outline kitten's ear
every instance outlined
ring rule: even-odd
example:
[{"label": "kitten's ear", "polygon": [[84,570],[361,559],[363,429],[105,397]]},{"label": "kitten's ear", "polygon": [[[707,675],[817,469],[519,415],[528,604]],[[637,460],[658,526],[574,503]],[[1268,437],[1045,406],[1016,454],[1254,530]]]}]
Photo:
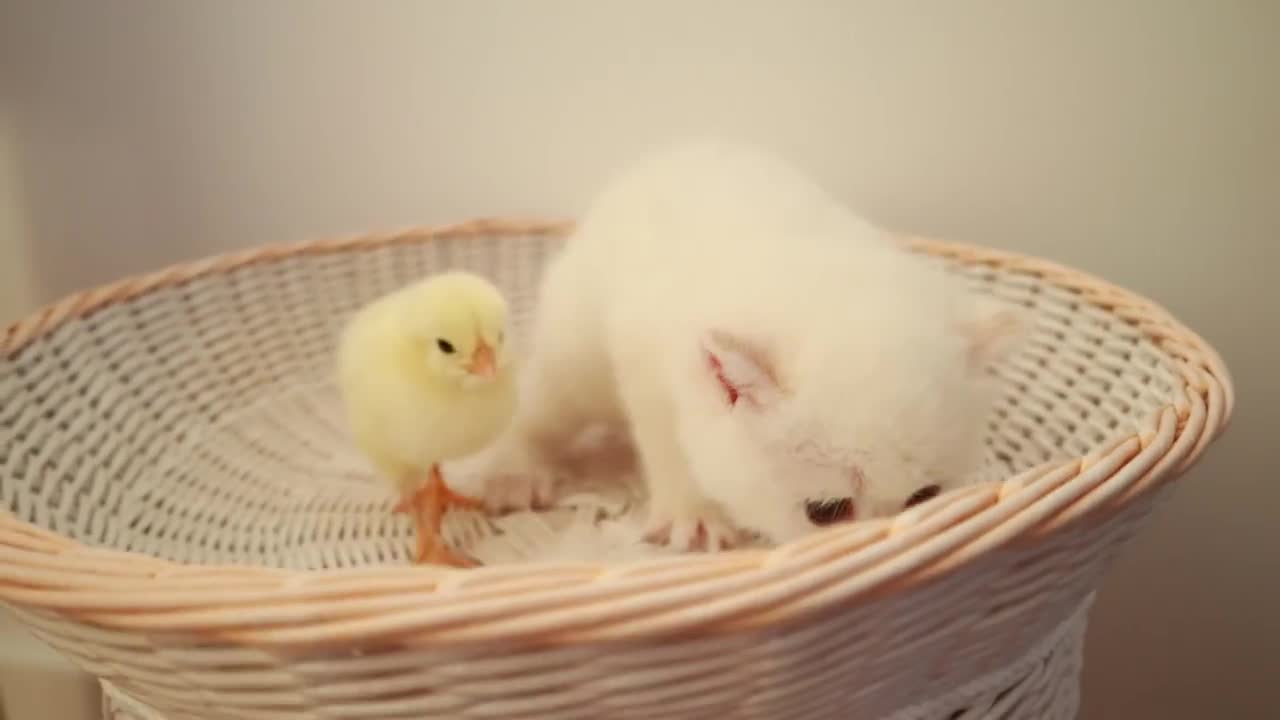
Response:
[{"label": "kitten's ear", "polygon": [[765,406],[778,397],[780,388],[772,361],[762,348],[741,337],[713,329],[705,335],[703,345],[707,370],[712,380],[718,383],[728,404],[735,405],[744,401],[755,407]]},{"label": "kitten's ear", "polygon": [[1003,303],[986,295],[978,297],[969,315],[960,324],[967,346],[967,355],[970,367],[974,372],[981,372],[989,366],[1004,360],[1017,351],[1028,338],[1032,328],[1032,319],[1029,311],[1024,308]]}]

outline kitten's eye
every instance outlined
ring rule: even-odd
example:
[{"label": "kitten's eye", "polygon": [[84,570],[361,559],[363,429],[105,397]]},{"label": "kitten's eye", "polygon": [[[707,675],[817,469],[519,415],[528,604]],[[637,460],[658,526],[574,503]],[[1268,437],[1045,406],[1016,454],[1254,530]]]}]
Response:
[{"label": "kitten's eye", "polygon": [[852,497],[807,501],[805,507],[807,517],[814,525],[825,526],[851,520],[854,514],[854,507]]},{"label": "kitten's eye", "polygon": [[920,489],[913,493],[905,503],[904,508],[909,508],[927,501],[935,497],[940,494],[941,488],[937,485],[931,485]]},{"label": "kitten's eye", "polygon": [[455,352],[454,346],[448,341],[442,338],[436,341],[437,346],[444,354],[451,354]]}]

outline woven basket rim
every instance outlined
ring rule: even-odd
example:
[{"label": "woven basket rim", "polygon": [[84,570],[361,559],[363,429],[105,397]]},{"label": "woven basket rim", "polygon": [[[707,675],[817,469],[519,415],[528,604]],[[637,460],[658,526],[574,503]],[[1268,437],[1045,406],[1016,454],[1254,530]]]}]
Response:
[{"label": "woven basket rim", "polygon": [[[1104,522],[1115,511],[1174,478],[1196,461],[1228,424],[1234,404],[1233,382],[1217,351],[1154,302],[1073,268],[1007,251],[919,237],[905,237],[912,250],[1038,276],[1127,321],[1179,362],[1186,398],[1175,398],[1143,430],[1082,457],[1032,468],[1013,477],[967,488],[892,518],[834,529],[775,548],[656,558],[620,565],[573,562],[545,562],[464,570],[427,566],[388,566],[316,571],[250,566],[183,565],[132,552],[94,548],[30,524],[0,509],[0,600],[29,610],[64,614],[103,628],[156,632],[190,632],[233,643],[284,648],[338,646],[355,641],[411,645],[526,640],[555,644],[696,632],[730,632],[867,601],[936,578],[1007,542],[1031,542],[1072,522]],[[350,252],[450,238],[496,236],[559,237],[571,230],[572,222],[487,218],[456,224],[267,246],[186,263],[71,295],[12,324],[0,340],[0,356],[8,358],[72,319],[201,277],[298,256]]]}]

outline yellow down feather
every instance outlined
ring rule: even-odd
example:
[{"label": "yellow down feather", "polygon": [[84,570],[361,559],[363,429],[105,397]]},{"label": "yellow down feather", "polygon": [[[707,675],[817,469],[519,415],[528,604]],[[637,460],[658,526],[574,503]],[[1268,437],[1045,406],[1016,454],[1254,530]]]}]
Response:
[{"label": "yellow down feather", "polygon": [[[343,332],[338,352],[337,377],[355,443],[403,496],[413,491],[426,477],[432,465],[470,455],[482,449],[502,431],[514,411],[516,397],[513,367],[507,349],[507,304],[497,289],[482,277],[462,272],[451,272],[431,277],[374,301],[354,315]],[[491,350],[492,376],[483,378],[473,371],[484,345]]]}]

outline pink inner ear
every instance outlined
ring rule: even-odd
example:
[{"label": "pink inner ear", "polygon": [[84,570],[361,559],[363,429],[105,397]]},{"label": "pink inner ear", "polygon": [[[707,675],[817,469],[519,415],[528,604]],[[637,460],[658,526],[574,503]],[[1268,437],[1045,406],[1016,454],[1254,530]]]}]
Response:
[{"label": "pink inner ear", "polygon": [[723,365],[718,356],[714,353],[708,352],[707,355],[709,364],[717,380],[726,394],[730,406],[735,406],[740,396],[739,390],[725,375]]},{"label": "pink inner ear", "polygon": [[702,350],[705,354],[706,367],[717,380],[725,394],[730,405],[740,405],[739,400],[745,401],[755,408],[764,408],[774,400],[780,389],[768,355],[759,346],[741,338],[722,332],[710,331],[705,339]]}]

